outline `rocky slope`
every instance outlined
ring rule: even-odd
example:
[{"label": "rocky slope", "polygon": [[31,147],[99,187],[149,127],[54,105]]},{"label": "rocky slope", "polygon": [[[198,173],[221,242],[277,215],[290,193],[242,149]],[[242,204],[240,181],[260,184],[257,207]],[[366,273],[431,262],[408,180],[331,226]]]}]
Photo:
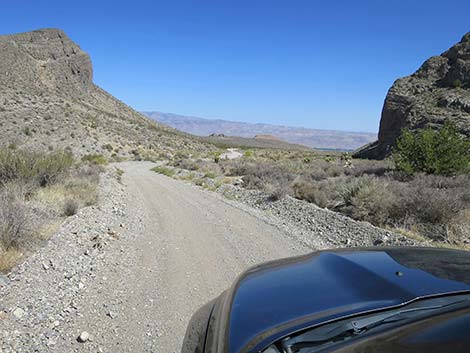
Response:
[{"label": "rocky slope", "polygon": [[191,137],[155,123],[127,106],[93,83],[93,70],[90,57],[62,31],[57,29],[43,29],[34,31],[12,35],[0,36],[0,146],[22,147],[46,150],[69,148],[79,155],[96,153],[124,157],[170,152],[180,148],[203,149],[208,147]]},{"label": "rocky slope", "polygon": [[390,89],[385,100],[381,118],[378,141],[364,147],[356,152],[356,157],[374,158],[381,159],[389,154],[403,128],[418,129],[426,127],[439,128],[447,121],[454,123],[462,134],[470,137],[470,33],[466,33],[459,42],[441,55],[432,57],[425,62],[414,74],[397,80]]},{"label": "rocky slope", "polygon": [[312,148],[350,150],[357,148],[376,139],[376,134],[363,132],[353,132],[330,130],[325,130],[265,124],[257,123],[258,124],[222,120],[218,119],[209,119],[157,112],[143,112],[144,114],[157,121],[185,132],[200,136],[208,136],[212,134],[223,134],[229,136],[235,136],[247,138],[252,138],[256,135],[271,135],[293,144],[297,144],[307,146]]}]

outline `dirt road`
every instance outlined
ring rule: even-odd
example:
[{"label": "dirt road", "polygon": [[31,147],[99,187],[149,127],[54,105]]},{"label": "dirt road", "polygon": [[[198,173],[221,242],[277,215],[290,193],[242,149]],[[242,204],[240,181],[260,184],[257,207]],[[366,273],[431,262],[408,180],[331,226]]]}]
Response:
[{"label": "dirt road", "polygon": [[[122,166],[125,172],[124,181],[135,196],[136,205],[129,205],[142,212],[145,223],[145,229],[135,245],[141,252],[141,256],[133,271],[132,286],[138,295],[127,294],[127,301],[139,306],[147,301],[152,302],[145,314],[145,325],[159,329],[160,336],[149,340],[138,327],[132,327],[134,331],[142,336],[142,342],[154,341],[148,345],[156,352],[168,352],[179,351],[186,324],[194,310],[229,286],[238,274],[252,265],[267,260],[290,256],[306,250],[288,242],[288,238],[276,229],[250,214],[232,206],[215,197],[214,193],[204,192],[195,187],[149,171],[146,165],[127,164]],[[130,345],[125,349],[135,352],[138,347]]]},{"label": "dirt road", "polygon": [[[238,208],[215,194],[150,171],[151,163],[122,163],[118,167],[125,171],[122,180],[129,196],[125,212],[130,216],[137,217],[136,223],[120,238],[118,245],[108,250],[106,255],[112,263],[98,272],[78,303],[80,314],[62,332],[69,332],[68,336],[61,335],[49,350],[56,352],[82,351],[125,352],[179,352],[187,323],[193,312],[200,306],[217,295],[231,284],[238,274],[256,263],[306,252],[305,248],[290,241],[288,237],[276,228],[267,224],[254,214]],[[76,337],[82,330],[92,334],[92,341],[78,344]]]}]

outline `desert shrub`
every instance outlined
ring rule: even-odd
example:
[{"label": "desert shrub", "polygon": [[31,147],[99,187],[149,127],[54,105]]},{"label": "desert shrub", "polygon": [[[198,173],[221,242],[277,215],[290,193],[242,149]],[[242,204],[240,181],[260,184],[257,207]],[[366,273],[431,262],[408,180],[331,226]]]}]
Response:
[{"label": "desert shrub", "polygon": [[32,196],[35,202],[38,202],[46,206],[50,209],[55,211],[57,215],[72,215],[73,203],[76,203],[76,210],[83,206],[89,206],[95,204],[98,200],[98,188],[97,190],[98,180],[93,176],[80,176],[72,175],[58,183],[44,188],[37,189]]},{"label": "desert shrub", "polygon": [[91,164],[100,165],[106,165],[108,162],[105,156],[104,156],[100,154],[87,154],[82,157],[82,160],[83,162],[87,162]]},{"label": "desert shrub", "polygon": [[35,174],[40,186],[44,186],[52,184],[58,181],[70,168],[74,162],[72,154],[68,152],[59,151],[51,154],[39,156],[34,166],[33,171]]},{"label": "desert shrub", "polygon": [[157,173],[162,174],[166,176],[171,177],[175,174],[175,171],[172,169],[162,166],[157,166],[151,169],[151,170]]},{"label": "desert shrub", "polygon": [[49,185],[54,183],[69,170],[74,162],[73,156],[69,152],[59,151],[47,154],[15,150],[2,149],[0,152],[0,184],[16,181],[20,181],[24,183],[34,183],[43,186]]},{"label": "desert shrub", "polygon": [[105,149],[110,152],[113,151],[113,147],[112,145],[108,143],[108,144],[103,145],[102,148]]},{"label": "desert shrub", "polygon": [[343,183],[338,183],[335,192],[335,196],[338,201],[334,208],[341,209],[345,209],[353,205],[353,200],[359,193],[362,188],[367,187],[370,182],[370,178],[366,177],[357,177],[359,178],[347,179]]},{"label": "desert shrub", "polygon": [[400,182],[394,181],[389,184],[389,188],[395,196],[397,201],[395,206],[389,210],[389,224],[409,228],[429,238],[443,241],[447,239],[450,234],[448,228],[456,214],[466,209],[470,209],[470,202],[465,195],[467,195],[470,185],[466,176],[452,177],[448,177],[420,174],[407,182]]},{"label": "desert shrub", "polygon": [[283,168],[278,166],[265,163],[258,164],[254,164],[246,166],[246,168],[243,179],[246,188],[264,190],[267,185],[271,185],[274,187],[289,185],[291,181],[293,181],[294,177],[291,173]]},{"label": "desert shrub", "polygon": [[76,214],[79,208],[79,204],[76,200],[72,199],[66,199],[63,206],[63,214],[66,216],[71,216]]},{"label": "desert shrub", "polygon": [[206,187],[206,184],[203,178],[198,178],[194,180],[195,185],[204,187],[205,185]]},{"label": "desert shrub", "polygon": [[17,248],[30,240],[31,234],[30,216],[26,206],[17,196],[6,190],[2,190],[0,193],[0,245],[3,250],[8,250],[12,248]]},{"label": "desert shrub", "polygon": [[266,186],[269,195],[268,198],[271,201],[277,201],[283,199],[291,193],[291,188],[288,186],[283,185],[283,186],[274,187],[270,186]]},{"label": "desert shrub", "polygon": [[180,160],[176,160],[171,164],[174,166],[183,169],[192,171],[196,171],[199,170],[200,166],[199,165],[196,161],[189,159],[178,159]]},{"label": "desert shrub", "polygon": [[217,176],[216,175],[214,172],[206,172],[204,175],[204,177],[208,178],[213,179]]},{"label": "desert shrub", "polygon": [[453,125],[447,123],[439,130],[435,130],[427,128],[417,132],[412,132],[408,130],[404,130],[397,142],[397,146],[393,154],[393,157],[397,170],[410,174],[414,174],[418,172],[423,172],[428,174],[451,175],[468,172],[470,167],[470,140],[461,136]]},{"label": "desert shrub", "polygon": [[388,189],[386,184],[378,179],[367,179],[358,185],[360,187],[355,189],[354,195],[350,196],[349,205],[344,207],[341,211],[355,219],[367,221],[377,225],[383,225],[387,224],[389,220],[390,210],[396,206],[396,199],[393,193]]},{"label": "desert shrub", "polygon": [[315,169],[311,171],[308,175],[309,178],[314,181],[318,181],[326,179],[329,177],[325,169],[321,168],[315,168]]},{"label": "desert shrub", "polygon": [[336,164],[331,164],[323,171],[330,177],[338,177],[344,174],[344,167],[341,166]]},{"label": "desert shrub", "polygon": [[180,150],[174,154],[174,158],[177,159],[189,159],[190,157],[190,153],[188,151]]},{"label": "desert shrub", "polygon": [[470,245],[470,208],[461,211],[458,213],[450,220],[448,230],[448,237],[450,242],[454,244],[461,245]]},{"label": "desert shrub", "polygon": [[444,224],[448,222],[456,213],[462,209],[462,203],[456,195],[448,190],[431,188],[420,185],[411,185],[407,188],[406,192],[401,195],[401,203],[404,208],[408,210],[408,214],[414,217],[416,221],[421,223]]},{"label": "desert shrub", "polygon": [[348,176],[361,176],[366,175],[383,176],[393,170],[393,167],[389,161],[363,160],[353,160],[351,164],[348,167],[344,168],[344,174]]},{"label": "desert shrub", "polygon": [[294,195],[297,199],[304,200],[311,203],[314,203],[321,207],[326,207],[328,204],[328,199],[327,195],[323,189],[316,183],[309,182],[304,180],[297,180],[292,184],[292,188]]},{"label": "desert shrub", "polygon": [[98,192],[97,188],[99,179],[94,176],[90,176],[87,178],[76,178],[78,177],[66,179],[60,186],[63,186],[64,189],[63,194],[65,199],[70,198],[76,201],[78,206],[82,205],[89,206],[97,203],[98,199]]},{"label": "desert shrub", "polygon": [[100,182],[99,181],[99,175],[104,171],[104,167],[102,165],[90,164],[81,164],[71,170],[71,175],[80,179],[87,179],[96,183]]},{"label": "desert shrub", "polygon": [[251,168],[252,164],[249,163],[240,159],[236,159],[232,160],[228,160],[220,161],[219,164],[221,167],[224,174],[228,176],[242,176],[248,173],[248,171],[252,169]]}]

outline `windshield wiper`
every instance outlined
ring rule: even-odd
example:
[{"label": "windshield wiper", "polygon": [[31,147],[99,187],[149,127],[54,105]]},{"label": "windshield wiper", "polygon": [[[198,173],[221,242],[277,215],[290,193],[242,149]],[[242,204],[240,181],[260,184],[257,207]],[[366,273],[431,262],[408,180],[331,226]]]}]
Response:
[{"label": "windshield wiper", "polygon": [[294,353],[303,348],[315,347],[349,338],[353,336],[359,335],[371,329],[384,324],[392,323],[411,318],[416,318],[421,313],[426,313],[430,311],[435,312],[453,310],[470,306],[470,298],[457,301],[447,304],[424,306],[409,308],[390,311],[375,315],[344,322],[338,325],[329,324],[312,330],[300,335],[282,340],[282,344],[287,353]]}]

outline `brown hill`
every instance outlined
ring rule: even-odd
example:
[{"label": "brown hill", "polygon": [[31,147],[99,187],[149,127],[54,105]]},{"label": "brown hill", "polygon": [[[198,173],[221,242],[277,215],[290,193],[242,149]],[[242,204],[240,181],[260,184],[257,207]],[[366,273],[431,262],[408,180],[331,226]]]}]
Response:
[{"label": "brown hill", "polygon": [[159,124],[138,113],[97,86],[93,82],[93,71],[90,57],[62,31],[57,29],[42,29],[13,35],[0,36],[0,146],[20,147],[44,150],[67,148],[79,155],[97,153],[109,156],[127,157],[142,154],[156,154],[182,148],[205,149],[207,146],[189,136]]},{"label": "brown hill", "polygon": [[281,141],[283,140],[278,137],[273,135],[265,134],[259,134],[254,136],[254,139],[263,140],[270,140],[277,141]]},{"label": "brown hill", "polygon": [[208,142],[217,146],[221,148],[233,148],[237,147],[242,148],[264,148],[288,150],[301,150],[308,151],[313,150],[307,146],[296,144],[290,143],[278,138],[274,137],[258,137],[261,135],[257,135],[253,138],[245,137],[233,136],[229,136],[222,134],[212,134],[206,137],[201,137],[201,140]]}]

